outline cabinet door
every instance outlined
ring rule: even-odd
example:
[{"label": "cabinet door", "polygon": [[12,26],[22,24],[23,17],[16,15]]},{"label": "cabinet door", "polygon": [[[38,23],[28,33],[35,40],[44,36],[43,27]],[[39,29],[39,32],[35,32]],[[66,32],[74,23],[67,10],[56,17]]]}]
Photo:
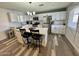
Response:
[{"label": "cabinet door", "polygon": [[56,20],[60,20],[60,12],[57,12],[55,16]]},{"label": "cabinet door", "polygon": [[55,21],[56,17],[56,13],[53,13],[52,16],[52,21]]},{"label": "cabinet door", "polygon": [[54,25],[52,25],[51,28],[51,33],[55,33],[56,31],[56,29]]},{"label": "cabinet door", "polygon": [[26,15],[25,14],[23,18],[25,23],[27,20]]},{"label": "cabinet door", "polygon": [[24,22],[23,16],[22,15],[18,16],[20,17],[20,22]]},{"label": "cabinet door", "polygon": [[49,16],[43,16],[43,23],[47,23],[47,17]]},{"label": "cabinet door", "polygon": [[10,22],[17,22],[18,20],[18,19],[17,15],[12,13],[8,13],[8,15]]},{"label": "cabinet door", "polygon": [[53,33],[64,34],[65,34],[65,26],[57,25],[52,25],[51,28],[51,32]]},{"label": "cabinet door", "polygon": [[66,12],[61,12],[60,15],[60,20],[66,20]]}]

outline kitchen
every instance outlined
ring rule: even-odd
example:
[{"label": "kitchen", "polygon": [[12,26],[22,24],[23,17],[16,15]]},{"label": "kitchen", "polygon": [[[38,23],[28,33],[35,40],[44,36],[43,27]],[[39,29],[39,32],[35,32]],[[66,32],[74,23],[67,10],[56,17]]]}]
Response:
[{"label": "kitchen", "polygon": [[[11,39],[11,40],[13,39],[12,43],[13,42],[20,41],[18,42],[24,44],[19,29],[24,29],[27,31],[25,32],[30,32],[29,28],[36,30],[39,30],[39,34],[43,35],[43,39],[42,44],[43,48],[41,49],[44,50],[40,53],[43,53],[44,51],[44,55],[51,55],[51,56],[55,55],[59,56],[59,55],[63,56],[61,55],[75,55],[75,54],[78,55],[78,48],[79,50],[78,43],[78,21],[79,5],[78,3],[70,2],[25,2],[27,3],[19,2],[0,2],[0,29],[1,29],[0,32],[0,42],[6,42],[7,40]],[[26,47],[19,47],[22,49],[16,48],[17,51],[17,49],[20,51],[17,53],[12,55],[19,55],[25,52],[23,51],[26,51]],[[61,51],[65,51],[65,47],[67,48],[69,53],[64,53]],[[7,50],[10,48],[8,48],[0,50],[3,51],[7,49]],[[18,40],[13,40],[15,39],[15,35],[16,36]],[[25,55],[29,55],[29,52],[27,53],[25,53]],[[9,45],[11,44],[10,42],[7,44],[5,45]],[[30,51],[32,50],[30,47],[29,51]],[[12,53],[11,52],[13,53],[14,52],[12,51],[8,53]],[[48,54],[45,54],[45,50],[46,52]],[[15,31],[13,32],[13,28]],[[14,33],[15,32],[17,31],[17,33]],[[14,45],[13,45],[14,47],[16,46]],[[37,51],[38,53],[38,48]],[[72,51],[69,50],[74,50]],[[0,43],[2,44],[4,43]],[[71,43],[68,43],[69,42]],[[70,45],[67,45],[68,44]],[[64,48],[61,48],[62,47]],[[74,51],[74,54],[73,53]]]}]

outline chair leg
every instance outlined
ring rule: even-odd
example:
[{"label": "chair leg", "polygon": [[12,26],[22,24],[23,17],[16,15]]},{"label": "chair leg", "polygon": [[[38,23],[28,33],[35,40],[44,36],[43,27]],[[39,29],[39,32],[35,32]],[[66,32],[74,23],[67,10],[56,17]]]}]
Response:
[{"label": "chair leg", "polygon": [[29,40],[27,37],[27,46],[28,44],[27,48],[29,48],[29,43],[30,45]]},{"label": "chair leg", "polygon": [[29,42],[28,37],[27,39],[27,45]]},{"label": "chair leg", "polygon": [[39,54],[40,52],[40,39],[39,41]]},{"label": "chair leg", "polygon": [[27,48],[29,48],[29,43],[28,46]]},{"label": "chair leg", "polygon": [[36,48],[37,46],[37,39],[36,41]]},{"label": "chair leg", "polygon": [[33,49],[35,49],[35,42],[33,38]]}]

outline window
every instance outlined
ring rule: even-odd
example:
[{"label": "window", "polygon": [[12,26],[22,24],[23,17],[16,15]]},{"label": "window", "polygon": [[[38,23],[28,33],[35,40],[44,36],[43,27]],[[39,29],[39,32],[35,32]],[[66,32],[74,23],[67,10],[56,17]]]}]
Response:
[{"label": "window", "polygon": [[75,14],[73,17],[73,22],[76,23],[77,23],[78,19],[78,14]]},{"label": "window", "polygon": [[68,27],[69,27],[74,30],[76,30],[77,26],[78,18],[78,13],[75,13],[75,10],[72,10],[69,14]]}]

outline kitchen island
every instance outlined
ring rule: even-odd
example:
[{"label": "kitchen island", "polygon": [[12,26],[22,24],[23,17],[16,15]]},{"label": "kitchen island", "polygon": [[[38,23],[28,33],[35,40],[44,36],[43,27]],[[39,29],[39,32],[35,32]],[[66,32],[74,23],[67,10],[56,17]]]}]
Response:
[{"label": "kitchen island", "polygon": [[[35,27],[35,30],[39,30],[39,34],[42,34],[43,36],[42,40],[42,44],[45,48],[47,44],[48,34],[48,28],[43,28]],[[29,27],[23,26],[22,29],[26,29],[27,32],[30,32]]]}]

